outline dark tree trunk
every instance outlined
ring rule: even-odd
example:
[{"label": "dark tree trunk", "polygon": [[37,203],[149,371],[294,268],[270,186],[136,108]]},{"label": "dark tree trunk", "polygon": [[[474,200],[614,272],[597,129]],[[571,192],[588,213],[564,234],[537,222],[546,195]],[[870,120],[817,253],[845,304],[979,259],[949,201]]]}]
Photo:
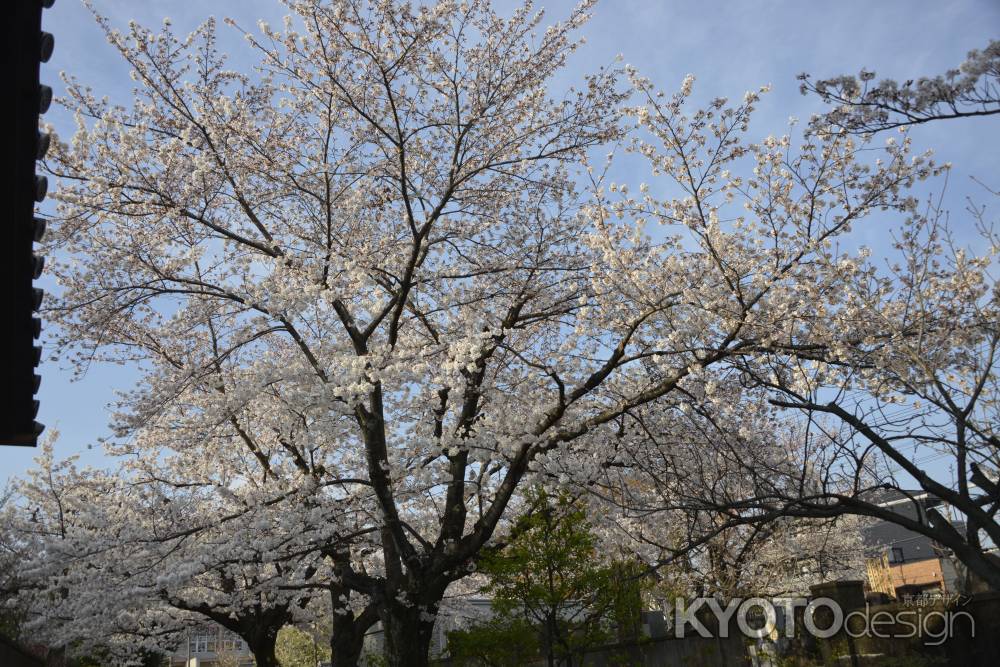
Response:
[{"label": "dark tree trunk", "polygon": [[557,667],[557,662],[555,649],[557,638],[556,618],[554,612],[547,613],[545,628],[545,642],[547,663],[548,667]]},{"label": "dark tree trunk", "polygon": [[283,614],[277,614],[273,617],[268,619],[264,622],[259,621],[253,624],[248,632],[241,633],[254,657],[256,667],[280,667],[275,654],[277,635],[287,617]]},{"label": "dark tree trunk", "polygon": [[349,631],[335,630],[330,642],[333,667],[358,667],[364,644],[364,632],[356,632],[353,628]]},{"label": "dark tree trunk", "polygon": [[427,612],[436,615],[441,596],[436,596],[436,599],[429,600],[425,599],[411,606],[407,606],[393,601],[383,613],[382,621],[383,625],[386,651],[385,656],[390,667],[428,667],[430,646],[433,635],[434,622],[427,617]]},{"label": "dark tree trunk", "polygon": [[356,617],[350,611],[350,615],[334,614],[333,631],[330,642],[333,667],[358,667],[364,647],[364,639],[367,632],[378,618],[374,608],[370,607]]},{"label": "dark tree trunk", "polygon": [[276,636],[270,636],[269,641],[267,637],[259,639],[249,646],[255,660],[256,667],[280,667],[275,655]]}]

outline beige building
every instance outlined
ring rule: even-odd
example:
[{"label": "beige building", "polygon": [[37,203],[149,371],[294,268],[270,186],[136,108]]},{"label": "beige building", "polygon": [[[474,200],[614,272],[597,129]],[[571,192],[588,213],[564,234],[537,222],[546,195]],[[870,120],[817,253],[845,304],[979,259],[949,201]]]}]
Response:
[{"label": "beige building", "polygon": [[186,641],[171,654],[165,664],[171,667],[253,667],[255,662],[251,653],[245,642],[240,637],[217,625],[207,625],[188,632]]}]

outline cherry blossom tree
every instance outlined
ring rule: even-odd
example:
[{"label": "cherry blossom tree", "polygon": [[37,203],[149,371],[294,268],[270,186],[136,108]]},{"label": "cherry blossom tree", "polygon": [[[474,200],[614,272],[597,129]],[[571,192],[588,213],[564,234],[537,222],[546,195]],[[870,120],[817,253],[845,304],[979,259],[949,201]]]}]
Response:
[{"label": "cherry blossom tree", "polygon": [[[471,573],[522,489],[542,479],[586,484],[602,475],[624,450],[649,446],[638,413],[665,420],[695,391],[710,397],[738,360],[753,355],[814,355],[819,345],[812,329],[858,264],[833,244],[875,209],[913,209],[904,190],[935,167],[903,143],[886,147],[879,162],[866,162],[867,146],[847,137],[814,138],[794,148],[788,136],[749,144],[744,136],[759,93],[687,112],[693,78],[667,97],[629,68],[631,92],[615,68],[599,71],[556,98],[551,83],[577,45],[571,34],[585,22],[592,1],[545,30],[530,3],[503,19],[484,0],[412,6],[384,0],[287,0],[291,17],[280,31],[265,25],[245,37],[261,61],[254,73],[232,72],[217,47],[213,20],[185,38],[132,25],[126,34],[97,18],[139,82],[129,105],[113,104],[70,78],[64,103],[78,115],[73,140],[54,140],[48,166],[59,182],[49,244],[62,290],[49,310],[60,355],[76,364],[136,362],[144,381],[122,401],[108,451],[123,458],[122,483],[142,498],[103,523],[113,544],[116,526],[138,526],[131,544],[157,536],[146,567],[166,573],[155,592],[165,604],[202,613],[221,599],[236,617],[255,599],[291,609],[311,590],[329,592],[334,614],[333,660],[351,665],[351,648],[375,618],[382,623],[391,665],[425,665],[435,617],[446,588]],[[655,183],[632,190],[585,166],[588,151],[611,146],[635,129],[625,146],[648,158]],[[632,93],[640,102],[621,111]]]},{"label": "cherry blossom tree", "polygon": [[[964,567],[995,588],[1000,584],[1000,569],[990,553],[999,535],[996,513],[1000,507],[997,395],[998,314],[997,257],[1000,245],[990,207],[970,203],[960,223],[949,222],[949,213],[932,199],[891,232],[895,254],[886,259],[886,268],[867,261],[847,275],[844,301],[827,313],[827,347],[813,359],[779,359],[770,354],[744,366],[743,385],[765,388],[773,405],[804,417],[810,428],[800,434],[798,446],[813,472],[813,484],[788,484],[802,475],[777,475],[770,463],[743,465],[744,472],[762,483],[741,507],[764,513],[789,510],[793,515],[827,517],[846,512],[892,522],[926,536],[947,548]],[[864,135],[921,123],[998,113],[1000,42],[992,41],[984,50],[973,50],[957,71],[900,85],[890,79],[874,86],[871,72],[813,83],[804,76],[803,93],[813,92],[836,108],[812,119],[811,130],[820,134],[833,130]],[[954,517],[913,500],[911,511],[900,513],[882,505],[885,488],[908,496],[913,488],[946,502]],[[730,498],[716,507],[736,507]],[[984,186],[988,199],[998,194]]]},{"label": "cherry blossom tree", "polygon": [[9,486],[0,491],[0,637],[13,641],[18,638],[21,621],[21,612],[17,604],[17,594],[21,586],[19,571],[21,562],[25,554],[24,543],[17,534],[16,527],[18,512],[14,506],[15,496],[12,488]]},{"label": "cherry blossom tree", "polygon": [[856,77],[847,75],[813,81],[808,74],[800,75],[802,94],[813,93],[835,108],[813,119],[812,124],[819,132],[831,129],[857,134],[875,132],[938,120],[991,115],[1000,113],[1000,41],[991,40],[985,48],[970,51],[965,61],[957,68],[935,77],[922,77],[900,83],[892,79],[884,79],[875,83],[875,71],[862,70]]},{"label": "cherry blossom tree", "polygon": [[[230,494],[230,503],[219,503],[220,486],[190,481],[182,491],[136,475],[124,476],[77,468],[72,460],[54,461],[51,438],[44,443],[35,471],[15,487],[22,511],[13,531],[26,546],[20,568],[20,606],[27,611],[26,626],[35,638],[82,655],[99,648],[125,659],[148,652],[172,652],[191,628],[212,621],[243,637],[261,665],[275,665],[274,643],[279,629],[290,621],[306,622],[316,615],[330,617],[319,590],[304,586],[317,578],[327,579],[324,565],[310,540],[333,541],[301,522],[310,513],[296,510],[288,498],[275,513],[276,502],[251,505]],[[290,512],[300,521],[291,523],[292,534],[280,534],[278,516]]]},{"label": "cherry blossom tree", "polygon": [[[737,377],[709,379],[717,385],[708,397],[700,387],[679,399],[673,408],[654,412],[634,410],[621,430],[619,451],[603,473],[586,488],[610,520],[605,539],[638,556],[674,592],[732,597],[808,595],[810,585],[829,580],[855,577],[864,570],[863,516],[796,513],[795,497],[822,484],[820,459],[801,447],[802,425],[782,417],[760,392],[749,389]],[[789,501],[766,504],[756,501],[770,489],[779,489]]]},{"label": "cherry blossom tree", "polygon": [[[995,277],[997,238],[982,209],[972,209],[981,233],[983,252],[978,256],[955,240],[944,223],[943,212],[932,206],[914,215],[895,237],[899,258],[886,272],[866,261],[843,278],[842,300],[810,325],[813,342],[792,356],[771,351],[740,357],[729,380],[719,379],[714,398],[696,390],[672,412],[634,411],[635,428],[623,430],[623,441],[645,440],[647,446],[627,445],[599,484],[601,496],[624,509],[620,519],[625,533],[646,544],[652,561],[728,538],[745,548],[738,534],[769,534],[771,522],[830,519],[852,515],[891,522],[933,539],[985,582],[998,586],[997,564],[989,554],[997,540],[997,408],[998,290]],[[914,489],[944,501],[956,517],[925,507],[911,495]],[[886,489],[911,497],[914,505],[902,511],[884,505]]]},{"label": "cherry blossom tree", "polygon": [[[800,500],[822,488],[832,488],[829,464],[836,446],[828,442],[825,451],[814,442],[810,422],[778,409],[755,373],[778,363],[793,366],[823,362],[853,368],[849,360],[832,361],[832,352],[864,335],[841,317],[856,312],[845,308],[858,286],[853,279],[872,270],[866,248],[848,252],[836,248],[851,226],[876,210],[914,215],[918,202],[897,189],[941,170],[923,157],[909,158],[909,140],[887,142],[873,168],[859,157],[874,148],[871,139],[806,132],[796,145],[791,134],[748,145],[740,140],[757,95],[749,92],[743,106],[731,107],[722,99],[688,116],[683,105],[694,81],[689,76],[680,93],[669,98],[633,72],[633,83],[646,103],[629,110],[638,123],[631,149],[649,159],[654,181],[633,194],[629,188],[611,185],[606,207],[612,218],[659,222],[660,229],[679,230],[670,259],[645,262],[655,268],[681,260],[688,248],[696,247],[708,289],[682,291],[692,310],[666,323],[655,342],[640,341],[643,371],[654,379],[665,377],[663,342],[703,352],[705,331],[717,326],[726,311],[704,306],[706,294],[727,295],[738,334],[728,360],[683,377],[671,394],[654,403],[627,409],[619,417],[604,460],[586,464],[564,451],[553,467],[569,479],[578,479],[595,494],[619,509],[609,530],[627,541],[647,563],[700,559],[693,569],[740,563],[750,571],[770,537],[830,535],[831,573],[858,570],[858,519],[828,522],[844,512],[804,508]],[[837,479],[841,489],[878,488],[875,472],[863,467]],[[890,186],[892,196],[878,200],[854,199],[856,185]],[[656,282],[646,274],[633,284],[637,291]],[[719,590],[742,586],[743,577],[731,577]],[[775,582],[770,588],[794,587],[795,581]],[[802,557],[791,549],[779,558]],[[788,517],[811,519],[799,526]],[[636,234],[635,247],[648,239]]]},{"label": "cherry blossom tree", "polygon": [[[852,297],[837,316],[842,331],[850,331],[826,358],[810,364],[773,363],[747,371],[754,381],[773,391],[773,404],[800,411],[817,425],[812,456],[823,471],[823,484],[811,490],[811,498],[802,498],[802,508],[827,513],[833,508],[888,520],[927,536],[950,550],[960,562],[993,586],[1000,586],[1000,566],[987,554],[1000,537],[998,471],[997,359],[1000,340],[1000,294],[994,274],[999,247],[993,228],[982,226],[986,250],[977,256],[956,242],[933,207],[896,238],[901,260],[881,277],[866,269],[853,279]],[[941,511],[914,506],[915,511],[903,515],[879,504],[879,488],[903,492],[914,487],[944,501],[961,521],[955,525]]]},{"label": "cherry blossom tree", "polygon": [[[75,566],[83,561],[88,545],[76,540],[82,533],[78,527],[89,521],[105,522],[114,504],[94,506],[94,500],[103,497],[113,482],[97,471],[77,469],[74,458],[58,461],[53,457],[53,444],[59,434],[53,430],[42,443],[36,465],[26,480],[18,480],[13,487],[18,511],[10,514],[10,531],[22,548],[22,556],[17,568],[18,585],[14,602],[22,612],[22,623],[25,634],[53,649],[85,654],[114,652],[117,632],[127,631],[132,625],[122,613],[133,599],[125,589],[114,595],[108,568]],[[104,606],[102,612],[88,603],[95,598]],[[153,618],[158,613],[150,608],[149,615]],[[172,629],[164,629],[167,636]]]},{"label": "cherry blossom tree", "polygon": [[[289,3],[306,35],[262,29],[262,38],[249,38],[262,55],[263,76],[259,81],[225,70],[210,21],[185,41],[132,26],[128,38],[101,21],[141,82],[132,109],[112,106],[71,81],[69,102],[82,121],[72,145],[61,145],[52,166],[65,180],[58,247],[88,263],[56,269],[67,289],[54,313],[66,339],[90,359],[140,359],[150,364],[149,388],[130,397],[118,426],[127,443],[110,449],[124,455],[156,452],[136,459],[143,473],[180,486],[202,477],[241,481],[244,496],[276,497],[301,484],[335,487],[332,499],[364,507],[382,557],[377,578],[340,561],[338,579],[378,603],[392,651],[401,662],[427,645],[437,601],[491,534],[525,471],[538,439],[559,420],[538,428],[516,423],[492,433],[478,457],[469,453],[485,392],[497,394],[494,416],[530,403],[516,393],[493,392],[493,385],[520,384],[528,368],[516,356],[545,342],[584,294],[587,254],[574,237],[574,194],[567,170],[586,148],[614,136],[614,108],[620,97],[608,73],[590,77],[583,90],[551,101],[544,86],[575,46],[568,34],[585,19],[587,6],[534,38],[541,16],[526,8],[504,21],[483,2],[415,9],[390,3]],[[467,502],[483,510],[474,529],[465,535]],[[495,493],[498,460],[512,467]]]}]

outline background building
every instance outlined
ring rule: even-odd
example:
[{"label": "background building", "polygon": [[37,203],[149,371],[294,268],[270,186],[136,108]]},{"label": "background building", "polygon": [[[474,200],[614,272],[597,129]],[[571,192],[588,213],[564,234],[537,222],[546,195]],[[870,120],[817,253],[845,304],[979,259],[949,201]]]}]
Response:
[{"label": "background building", "polygon": [[[864,529],[864,541],[868,557],[866,567],[870,590],[899,599],[915,596],[945,596],[963,591],[960,575],[954,564],[950,552],[926,536],[907,529],[895,523],[877,521]],[[936,509],[945,517],[949,516],[946,504],[940,499],[922,491],[885,490],[881,492],[885,499],[878,505],[911,519],[925,521],[927,510]],[[956,523],[955,528],[964,531],[964,524]]]},{"label": "background building", "polygon": [[217,625],[205,625],[190,631],[184,643],[168,657],[166,664],[170,667],[253,667],[256,663],[245,642],[238,636]]}]

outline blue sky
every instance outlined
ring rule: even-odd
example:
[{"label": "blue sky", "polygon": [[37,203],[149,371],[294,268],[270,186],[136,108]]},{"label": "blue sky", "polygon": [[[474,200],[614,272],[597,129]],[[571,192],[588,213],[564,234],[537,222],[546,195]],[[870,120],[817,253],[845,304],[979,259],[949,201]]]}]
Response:
[{"label": "blue sky", "polygon": [[[603,0],[583,33],[588,41],[570,63],[567,82],[608,63],[619,53],[659,86],[673,91],[688,72],[697,75],[696,96],[704,100],[721,95],[739,99],[745,90],[772,83],[774,91],[765,97],[751,134],[762,136],[784,132],[789,116],[805,119],[821,108],[815,99],[799,95],[796,75],[804,70],[819,77],[857,72],[862,66],[899,79],[939,73],[960,63],[969,49],[985,46],[989,38],[1000,38],[1000,3],[995,0],[843,0],[832,2],[781,0]],[[43,364],[40,421],[62,433],[56,447],[58,457],[79,453],[84,463],[104,463],[95,440],[107,433],[108,403],[114,400],[114,390],[126,389],[139,378],[133,368],[94,366],[80,381],[72,381],[70,370],[48,360]],[[59,0],[44,16],[44,28],[56,36],[56,51],[41,75],[59,93],[58,72],[67,71],[117,102],[128,103],[132,82],[117,53],[107,43],[85,7],[76,0]],[[946,200],[954,211],[962,210],[966,196],[985,200],[970,178],[973,174],[994,188],[1000,187],[1000,119],[995,117],[917,127],[912,134],[918,148],[934,148],[939,160],[954,163]],[[254,28],[259,18],[278,26],[285,9],[275,0],[93,0],[95,7],[122,28],[131,19],[153,27],[169,16],[177,33],[185,33],[210,15],[235,18],[245,28]],[[25,472],[36,452],[25,448],[0,449],[0,481]],[[252,62],[241,38],[223,25],[221,44],[234,52],[233,66]],[[575,2],[568,0],[539,2],[553,20],[566,15]],[[53,107],[46,118],[65,134],[71,132],[70,118]],[[497,0],[500,11],[508,11],[517,3]],[[961,227],[960,215],[952,221]]]}]

